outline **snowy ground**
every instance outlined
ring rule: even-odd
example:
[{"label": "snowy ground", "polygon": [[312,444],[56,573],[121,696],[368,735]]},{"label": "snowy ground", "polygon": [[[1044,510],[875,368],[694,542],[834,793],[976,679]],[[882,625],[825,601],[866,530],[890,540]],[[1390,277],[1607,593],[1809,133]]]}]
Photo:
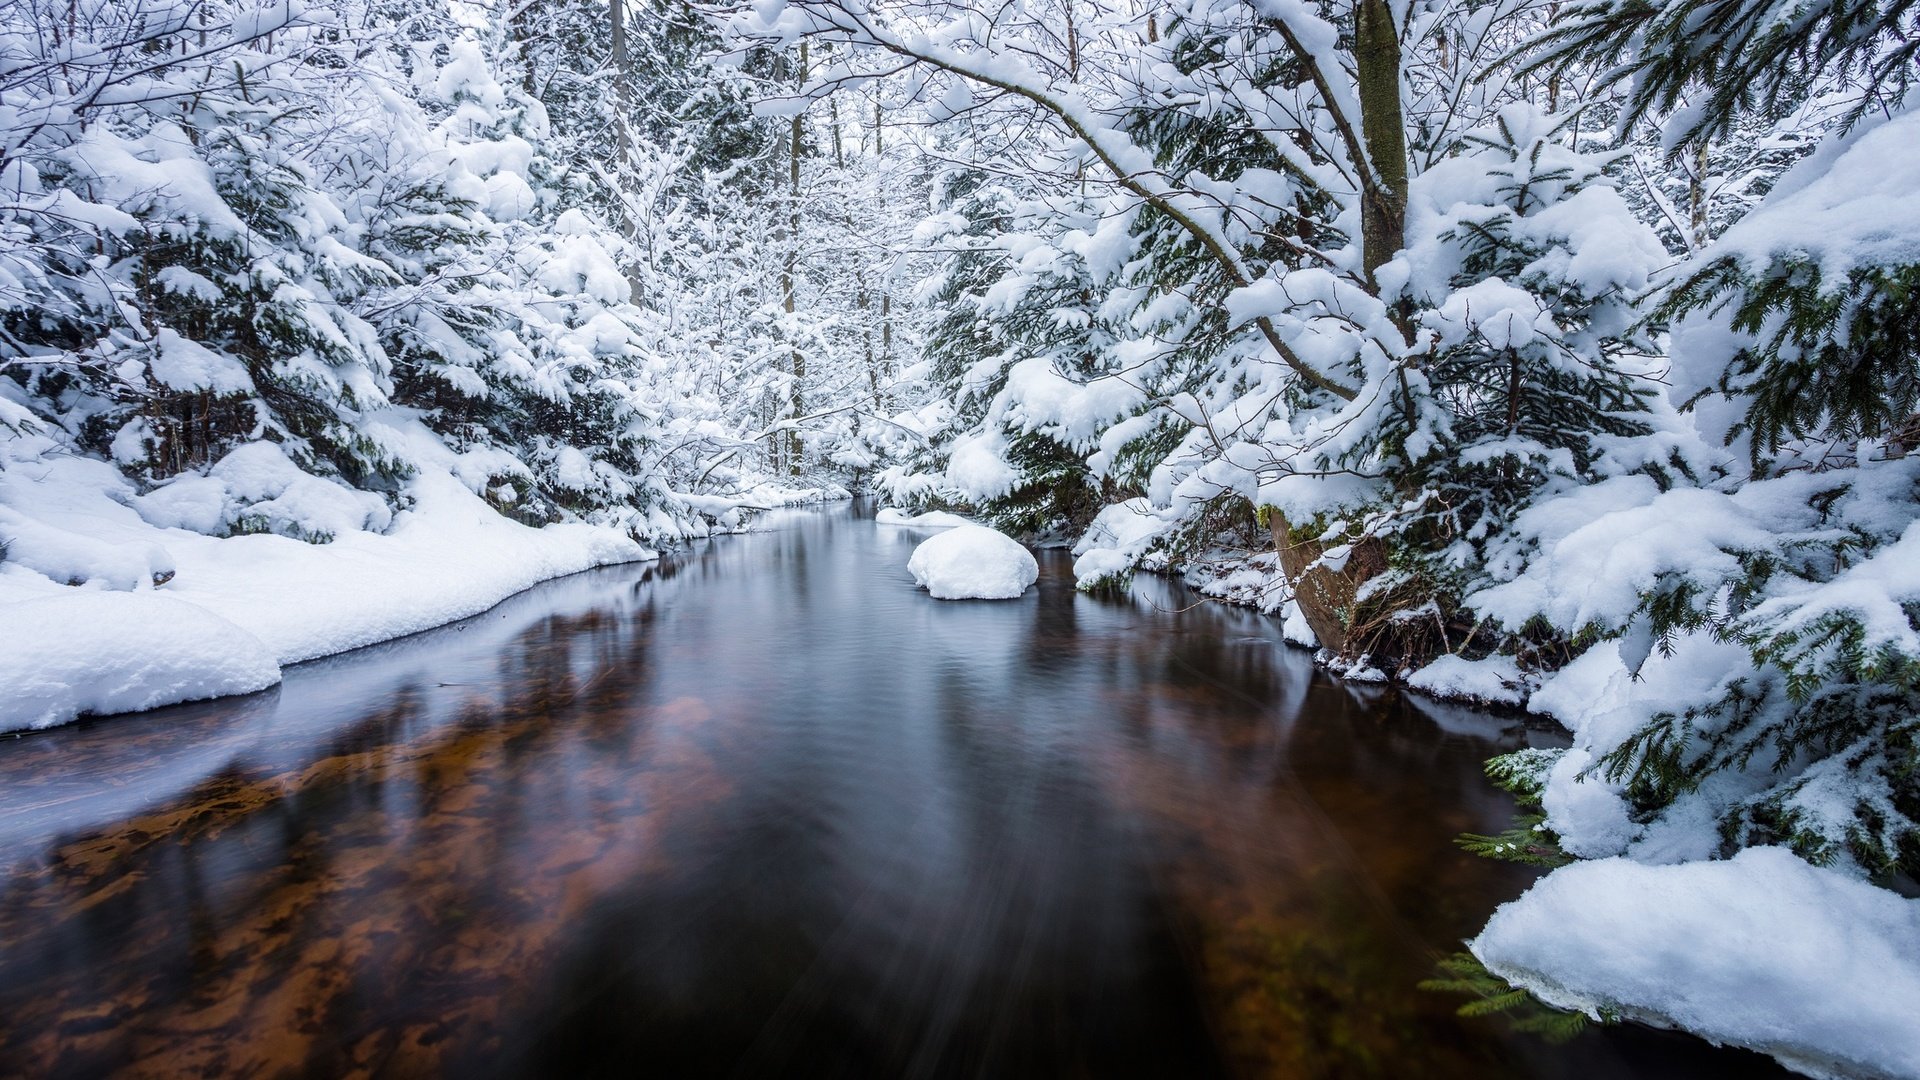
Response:
[{"label": "snowy ground", "polygon": [[[126,711],[262,689],[279,681],[280,666],[399,637],[478,613],[540,581],[605,564],[654,558],[653,552],[613,530],[579,524],[529,528],[503,517],[446,472],[424,471],[409,483],[412,507],[395,516],[386,532],[344,531],[322,545],[270,534],[218,537],[154,523],[155,509],[138,505],[112,466],[85,458],[52,454],[0,471],[0,537],[10,541],[0,577],[0,731],[51,726],[83,715]],[[310,499],[350,509],[358,494],[333,484]]]},{"label": "snowy ground", "polygon": [[1920,902],[1805,863],[1782,848],[1751,848],[1728,860],[1652,866],[1622,858],[1577,863],[1554,871],[1519,899],[1501,907],[1471,947],[1490,970],[1555,1005],[1597,1015],[1604,1010],[1662,1026],[1678,1026],[1712,1040],[1767,1052],[1795,1069],[1817,1076],[1920,1077]]}]

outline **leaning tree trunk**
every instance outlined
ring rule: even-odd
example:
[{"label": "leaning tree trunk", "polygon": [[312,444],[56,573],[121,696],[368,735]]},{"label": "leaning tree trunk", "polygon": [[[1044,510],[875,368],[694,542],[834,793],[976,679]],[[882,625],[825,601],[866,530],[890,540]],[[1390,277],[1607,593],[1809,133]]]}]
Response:
[{"label": "leaning tree trunk", "polygon": [[1361,586],[1387,568],[1385,545],[1374,537],[1355,543],[1337,565],[1324,560],[1329,546],[1317,539],[1296,539],[1283,513],[1272,511],[1271,526],[1281,568],[1291,586],[1296,604],[1321,647],[1342,658],[1350,658],[1365,642],[1353,640]]}]

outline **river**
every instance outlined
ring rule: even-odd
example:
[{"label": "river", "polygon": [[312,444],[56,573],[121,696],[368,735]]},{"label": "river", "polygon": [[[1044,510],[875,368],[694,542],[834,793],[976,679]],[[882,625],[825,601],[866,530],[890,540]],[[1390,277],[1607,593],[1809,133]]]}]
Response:
[{"label": "river", "polygon": [[613,567],[544,584],[462,624],[289,670],[283,686],[261,695],[86,722],[0,744],[0,1076],[279,1076],[1664,1077],[1775,1074],[1766,1059],[1639,1027],[1596,1029],[1560,1046],[1454,1013],[1461,1000],[1416,987],[1534,873],[1462,854],[1454,836],[1504,827],[1513,806],[1480,775],[1484,758],[1540,738],[1514,721],[1332,681],[1281,640],[1275,622],[1143,575],[1130,598],[1077,596],[1065,554],[1042,552],[1040,585],[1017,602],[938,602],[915,590],[903,566],[923,532],[877,526],[860,506],[772,514],[750,535],[720,538],[655,564]]}]

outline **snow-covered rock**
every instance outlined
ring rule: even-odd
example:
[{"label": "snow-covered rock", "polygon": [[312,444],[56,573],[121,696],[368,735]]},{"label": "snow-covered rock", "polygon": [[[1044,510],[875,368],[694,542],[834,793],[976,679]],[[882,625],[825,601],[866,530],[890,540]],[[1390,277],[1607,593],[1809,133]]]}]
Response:
[{"label": "snow-covered rock", "polygon": [[1602,1008],[1655,1024],[1680,1026],[1713,1041],[1752,1048],[1815,1076],[1920,1077],[1920,903],[1832,870],[1812,867],[1781,847],[1746,849],[1730,860],[1652,866],[1623,858],[1577,863],[1554,871],[1518,899],[1501,907],[1470,947],[1490,971],[1561,1007],[1597,1014]]},{"label": "snow-covered rock", "polygon": [[875,523],[880,525],[912,527],[934,529],[947,529],[971,524],[966,518],[945,511],[930,511],[915,516],[899,509],[890,507],[882,509],[876,514]]},{"label": "snow-covered rock", "polygon": [[1038,578],[1038,565],[1032,554],[1015,540],[982,526],[968,524],[956,526],[919,544],[908,561],[908,569],[919,586],[925,587],[935,599],[1008,599],[1020,597]]}]

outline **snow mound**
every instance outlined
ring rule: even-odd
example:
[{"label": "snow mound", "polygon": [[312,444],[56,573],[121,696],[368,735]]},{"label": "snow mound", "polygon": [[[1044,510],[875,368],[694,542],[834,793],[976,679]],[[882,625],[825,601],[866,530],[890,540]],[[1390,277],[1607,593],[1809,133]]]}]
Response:
[{"label": "snow mound", "polygon": [[124,591],[147,587],[154,582],[166,580],[174,571],[174,560],[164,547],[150,542],[112,543],[41,522],[0,505],[0,552],[8,562],[33,571],[62,584],[95,586]]},{"label": "snow mound", "polygon": [[1791,1067],[1818,1076],[1920,1077],[1920,903],[1830,870],[1813,867],[1780,847],[1746,849],[1730,860],[1651,866],[1620,858],[1574,864],[1554,871],[1518,899],[1501,907],[1469,947],[1491,971],[1555,1005],[1595,1014],[1603,1007],[1655,1024],[1680,1026],[1714,1041],[1764,1051]]},{"label": "snow mound", "polygon": [[254,692],[277,684],[282,676],[275,655],[257,636],[198,606],[150,592],[88,591],[0,605],[0,731],[53,726],[85,715],[130,712],[178,702]]},{"label": "snow mound", "polygon": [[1527,700],[1527,680],[1512,657],[1493,656],[1480,660],[1469,660],[1453,655],[1443,655],[1414,673],[1407,681],[1410,687],[1442,698],[1471,700],[1506,705],[1521,705]]},{"label": "snow mound", "polygon": [[917,515],[912,515],[902,510],[894,508],[883,508],[876,514],[875,523],[880,525],[946,529],[973,524],[966,519],[951,513],[940,511],[931,511]]},{"label": "snow mound", "polygon": [[277,443],[260,440],[234,448],[204,475],[186,473],[132,501],[137,511],[152,525],[215,534],[231,529],[243,532],[269,532],[302,540],[328,541],[350,532],[385,530],[393,519],[382,497],[301,470]]},{"label": "snow mound", "polygon": [[908,561],[908,569],[918,585],[926,588],[935,599],[1016,599],[1038,579],[1038,565],[1031,553],[1011,538],[982,526],[968,524],[954,527],[919,544]]}]

